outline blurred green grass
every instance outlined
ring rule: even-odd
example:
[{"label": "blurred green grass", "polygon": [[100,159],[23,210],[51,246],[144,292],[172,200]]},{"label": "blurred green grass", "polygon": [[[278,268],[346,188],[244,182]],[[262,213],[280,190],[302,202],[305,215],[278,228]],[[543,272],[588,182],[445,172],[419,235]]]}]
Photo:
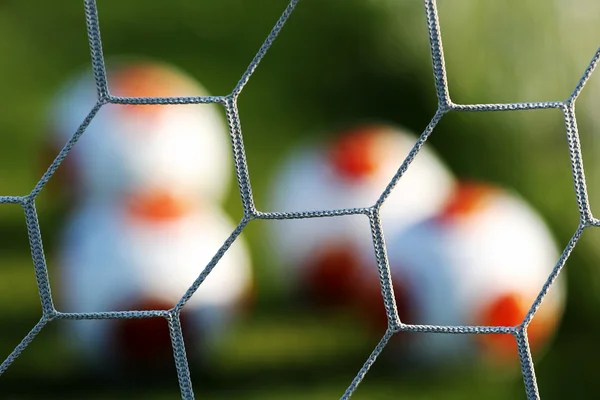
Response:
[{"label": "blurred green grass", "polygon": [[[296,141],[319,137],[338,124],[366,120],[386,120],[420,132],[436,110],[423,11],[409,2],[399,1],[400,13],[372,6],[375,2],[355,0],[307,1],[302,2],[240,97],[240,110],[253,188],[259,209],[267,209],[266,189],[277,164]],[[191,370],[198,398],[277,399],[328,399],[340,397],[376,343],[355,321],[293,309],[280,294],[266,243],[261,239],[266,225],[252,222],[244,232],[251,243],[259,290],[257,308],[228,333],[210,374],[201,369]],[[47,108],[56,89],[71,73],[90,63],[81,2],[63,2],[3,0],[0,4],[0,161],[0,194],[22,195],[31,189],[44,170],[39,154],[47,129]],[[99,2],[100,17],[106,56],[132,54],[157,58],[176,64],[197,77],[212,94],[229,93],[287,2],[283,0],[262,1],[259,5],[239,0],[221,0],[217,2],[130,0],[126,2]],[[578,222],[563,123],[556,110],[514,113],[448,114],[429,141],[459,176],[485,179],[517,189],[542,213],[555,233],[560,248],[566,244]],[[598,232],[587,232],[569,260],[567,270],[569,297],[565,317],[553,346],[536,364],[541,393],[545,399],[583,397],[600,389],[595,373],[594,355],[600,352],[599,336],[600,286]],[[129,384],[99,381],[94,375],[81,369],[76,356],[63,344],[57,324],[50,323],[0,379],[0,399],[170,399],[178,397],[175,373],[159,381],[135,380]],[[501,36],[472,34],[474,15],[486,12],[484,6],[466,17],[452,19],[451,2],[440,2],[443,31],[447,46],[451,91],[456,88],[458,99],[529,100],[504,81],[521,78],[537,83],[540,93],[529,87],[531,96],[559,93],[558,86],[544,89],[552,74],[512,69],[512,62],[521,57],[521,66],[537,65],[539,35],[525,43],[501,42]],[[520,375],[468,368],[441,377],[401,371],[395,365],[379,360],[354,395],[360,399],[406,399],[525,398]],[[0,358],[4,358],[39,319],[40,312],[22,212],[17,206],[0,206]],[[55,268],[52,259],[57,233],[67,207],[42,194],[38,206],[51,277]],[[484,51],[499,51],[497,47],[486,48],[487,40],[514,49],[491,76],[485,68],[493,63]],[[511,21],[507,6],[526,16],[520,19],[523,26],[530,22],[520,1],[498,6],[497,15],[504,23]],[[226,206],[231,215],[241,217],[238,192],[233,187]],[[593,122],[580,119],[584,147],[593,144]],[[395,35],[382,30],[392,24],[399,25]],[[474,51],[483,51],[475,63],[469,58]],[[543,51],[558,51],[544,41]],[[555,17],[538,12],[539,21]],[[596,166],[591,150],[585,158]],[[567,82],[575,82],[579,76],[569,75]],[[590,189],[599,186],[590,178]]]}]

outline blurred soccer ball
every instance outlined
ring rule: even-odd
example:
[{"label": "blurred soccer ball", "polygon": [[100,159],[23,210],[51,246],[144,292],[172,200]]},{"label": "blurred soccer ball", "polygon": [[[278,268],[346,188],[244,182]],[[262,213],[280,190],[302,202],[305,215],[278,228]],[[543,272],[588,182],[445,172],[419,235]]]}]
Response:
[{"label": "blurred soccer ball", "polygon": [[[106,104],[99,111],[60,168],[85,195],[108,198],[147,189],[168,187],[186,195],[193,193],[209,199],[221,200],[225,195],[231,179],[232,166],[227,129],[214,104],[178,105],[122,105]],[[208,93],[199,83],[183,72],[166,64],[144,61],[115,63],[108,71],[109,90],[112,95],[123,97],[157,97],[204,96]],[[51,146],[59,150],[77,130],[97,101],[96,87],[91,71],[87,71],[68,82],[58,95],[52,114],[54,135]]]},{"label": "blurred soccer ball", "polygon": [[[161,193],[149,192],[132,197],[126,202],[113,203],[89,202],[77,211],[67,227],[60,251],[59,274],[61,279],[62,311],[75,312],[91,312],[158,309],[170,309],[176,304],[204,269],[234,229],[230,220],[218,207]],[[209,348],[248,299],[252,279],[250,257],[243,237],[238,237],[182,310],[182,323],[188,351],[192,357]],[[95,320],[73,321],[69,331],[72,342],[94,363],[116,362],[120,365],[160,363],[173,358],[167,324],[164,318],[99,321]]]},{"label": "blurred soccer ball", "polygon": [[[283,163],[272,186],[271,209],[275,211],[308,211],[373,206],[378,199],[417,140],[413,135],[400,128],[386,125],[361,125],[337,132],[334,139],[296,148]],[[342,217],[278,221],[271,224],[272,248],[276,250],[282,274],[292,289],[302,291],[316,304],[348,304],[352,302],[358,283],[366,275],[373,274],[377,271],[369,222],[364,215]],[[453,187],[453,179],[450,173],[429,148],[423,148],[385,202],[381,216],[387,228],[395,231],[401,231],[410,225],[437,213],[445,202]]]},{"label": "blurred soccer ball", "polygon": [[[403,232],[387,235],[388,254],[394,280],[400,284],[409,304],[409,315],[400,315],[403,322],[416,324],[451,325],[515,326],[521,324],[549,276],[558,259],[558,253],[551,234],[538,214],[522,199],[509,191],[490,184],[462,182],[445,208],[437,215]],[[484,357],[495,362],[515,361],[518,355],[515,338],[509,334],[475,335],[421,334],[410,338],[408,346],[413,355],[428,362],[440,362],[467,357],[477,348]],[[529,341],[533,352],[538,352],[546,345],[556,328],[563,311],[565,288],[560,278],[554,284],[528,328]]]}]

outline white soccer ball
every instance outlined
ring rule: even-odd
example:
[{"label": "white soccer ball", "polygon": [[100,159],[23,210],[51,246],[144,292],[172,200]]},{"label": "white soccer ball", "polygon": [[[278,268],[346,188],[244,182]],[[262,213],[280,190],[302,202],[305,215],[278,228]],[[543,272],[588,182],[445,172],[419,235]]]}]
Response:
[{"label": "white soccer ball", "polygon": [[[415,136],[399,128],[386,125],[361,125],[340,132],[330,141],[299,147],[293,151],[281,166],[272,187],[271,211],[304,211],[364,207],[374,205],[417,140]],[[275,251],[285,279],[292,287],[307,292],[316,302],[335,303],[347,303],[354,294],[355,284],[363,274],[377,273],[369,220],[363,215],[330,218],[272,221],[272,247]],[[430,149],[424,147],[393,190],[382,208],[381,216],[386,227],[399,232],[411,224],[436,214],[445,202],[453,187],[452,175]]]},{"label": "white soccer ball", "polygon": [[[198,277],[236,227],[220,209],[206,204],[188,203],[166,195],[157,195],[152,197],[137,197],[127,204],[90,203],[79,209],[66,228],[58,265],[62,299],[58,310],[66,312],[96,312],[153,309],[168,309],[174,306]],[[183,308],[182,321],[188,352],[196,356],[217,340],[232,318],[248,298],[252,280],[250,256],[243,237],[238,237],[216,266]],[[141,361],[157,362],[158,353],[172,357],[166,319],[160,318],[149,320],[74,321],[69,325],[71,342],[91,360],[102,361],[107,357],[120,361],[135,362]]]},{"label": "white soccer ball", "polygon": [[[401,287],[403,298],[409,303],[402,305],[408,314],[400,317],[408,324],[451,325],[515,326],[521,324],[560,257],[550,232],[538,214],[524,201],[513,193],[492,185],[463,181],[443,211],[434,217],[398,234],[387,236],[388,255],[393,278]],[[515,338],[511,335],[459,335],[422,333],[412,335],[407,342],[411,353],[425,362],[439,362],[464,358],[478,352],[491,361],[516,360],[518,356]],[[563,280],[557,279],[527,330],[532,351],[538,351],[547,343],[558,324],[564,304],[565,288]]]},{"label": "white soccer ball", "polygon": [[[91,197],[110,197],[126,193],[134,193],[143,188],[165,188],[186,193],[196,193],[207,198],[221,200],[226,194],[231,178],[233,164],[226,125],[215,104],[175,105],[123,105],[107,104],[102,107],[66,159],[64,168],[71,168],[83,193]],[[124,97],[166,97],[207,95],[206,90],[191,77],[169,65],[151,62],[121,62],[108,69],[108,85],[112,95]],[[60,148],[71,138],[97,101],[96,87],[91,71],[86,71],[66,84],[58,96],[52,111],[55,148]]]}]

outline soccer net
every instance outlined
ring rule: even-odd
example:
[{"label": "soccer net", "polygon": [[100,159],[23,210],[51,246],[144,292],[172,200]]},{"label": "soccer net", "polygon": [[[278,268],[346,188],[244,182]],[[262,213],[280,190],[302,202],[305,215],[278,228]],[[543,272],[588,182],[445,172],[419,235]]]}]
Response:
[{"label": "soccer net", "polygon": [[[4,372],[50,321],[61,319],[116,319],[165,318],[168,323],[182,399],[193,399],[194,395],[179,315],[186,303],[198,289],[249,222],[256,219],[271,220],[317,218],[333,218],[348,215],[363,214],[369,218],[373,245],[377,261],[381,292],[388,321],[387,330],[366,361],[340,398],[347,399],[353,394],[392,336],[402,331],[449,334],[497,334],[512,335],[517,344],[525,390],[529,400],[540,399],[527,333],[529,325],[585,229],[600,225],[600,221],[593,216],[589,203],[575,111],[575,102],[600,60],[600,49],[597,50],[573,91],[566,100],[543,102],[481,104],[456,104],[450,98],[436,0],[424,0],[434,79],[438,102],[437,111],[375,204],[360,208],[327,210],[304,212],[261,212],[255,207],[246,156],[237,101],[238,97],[294,10],[299,0],[292,0],[288,5],[230,94],[218,96],[182,97],[118,97],[110,94],[107,79],[97,9],[95,0],[84,0],[88,39],[97,92],[97,102],[31,192],[24,196],[0,196],[0,204],[19,204],[24,210],[39,296],[42,304],[43,314],[39,321],[0,365],[0,375]],[[445,114],[451,111],[465,112],[529,110],[555,108],[562,111],[565,122],[574,186],[580,217],[580,223],[522,322],[515,326],[449,326],[408,324],[401,321],[397,310],[379,210]],[[230,136],[237,181],[244,212],[242,220],[175,306],[168,310],[68,313],[57,311],[52,296],[42,240],[35,204],[36,198],[101,108],[107,104],[153,105],[200,104],[217,103],[225,109]]]}]

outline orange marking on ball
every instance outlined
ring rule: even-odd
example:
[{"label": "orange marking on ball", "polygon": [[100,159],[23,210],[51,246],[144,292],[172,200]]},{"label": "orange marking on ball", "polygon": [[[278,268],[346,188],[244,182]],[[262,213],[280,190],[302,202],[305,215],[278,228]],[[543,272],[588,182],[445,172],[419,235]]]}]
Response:
[{"label": "orange marking on ball", "polygon": [[[527,303],[521,295],[517,293],[510,293],[499,297],[483,310],[480,325],[493,326],[516,326],[522,323],[528,312],[531,304]],[[515,337],[510,334],[488,334],[479,336],[481,342],[484,347],[495,359],[503,361],[514,361],[518,356],[518,349]],[[533,352],[539,349],[548,338],[556,325],[555,313],[540,313],[533,318],[527,330],[530,347]]]},{"label": "orange marking on ball", "polygon": [[166,68],[160,66],[149,64],[135,64],[119,70],[115,72],[111,79],[111,92],[117,96],[130,97],[167,97],[181,95],[183,94],[177,92],[185,87],[184,80],[174,72]]},{"label": "orange marking on ball", "polygon": [[190,212],[193,208],[193,203],[187,199],[175,196],[167,192],[155,192],[151,193],[144,193],[140,195],[132,195],[128,200],[128,210],[130,215],[135,218],[147,221],[162,222],[173,220],[184,216]]},{"label": "orange marking on ball", "polygon": [[[169,329],[167,319],[160,317],[151,318],[125,319],[116,321],[114,331],[115,351],[121,361],[126,365],[136,365],[143,368],[162,365],[172,360],[173,354]],[[130,305],[128,309],[137,311],[152,310],[167,310],[175,306],[159,299],[144,299],[137,303]],[[195,342],[194,332],[189,331],[190,323],[184,309],[180,315],[180,320],[186,344]]]},{"label": "orange marking on ball", "polygon": [[[386,309],[384,303],[382,291],[379,279],[375,277],[377,269],[373,264],[373,278],[364,280],[359,294],[356,298],[358,308],[362,317],[366,322],[370,330],[377,334],[386,330],[388,326],[388,319]],[[393,277],[393,282],[394,296],[399,317],[403,323],[414,323],[414,314],[413,305],[411,301],[407,283],[398,277]]]},{"label": "orange marking on ball", "polygon": [[446,205],[439,218],[443,221],[452,220],[458,218],[467,216],[479,210],[484,207],[491,194],[495,193],[498,190],[492,186],[477,182],[468,181],[464,181],[459,183],[450,199]]},{"label": "orange marking on ball", "polygon": [[376,126],[364,126],[348,131],[343,132],[336,142],[332,146],[330,152],[330,159],[334,169],[343,178],[354,181],[366,178],[376,172],[380,163],[377,150],[374,145],[381,128]]},{"label": "orange marking on ball", "polygon": [[360,266],[358,257],[351,245],[337,244],[327,246],[314,254],[312,258],[306,266],[306,273],[303,284],[307,293],[317,304],[329,306],[336,305],[346,305],[350,303],[355,293],[355,289],[359,276]]},{"label": "orange marking on ball", "polygon": [[[172,97],[189,95],[190,84],[184,79],[176,73],[164,67],[150,64],[135,64],[116,71],[109,78],[111,94],[120,97]],[[131,112],[140,113],[145,117],[156,115],[165,110],[165,106],[153,105],[125,105],[124,108]]]}]

